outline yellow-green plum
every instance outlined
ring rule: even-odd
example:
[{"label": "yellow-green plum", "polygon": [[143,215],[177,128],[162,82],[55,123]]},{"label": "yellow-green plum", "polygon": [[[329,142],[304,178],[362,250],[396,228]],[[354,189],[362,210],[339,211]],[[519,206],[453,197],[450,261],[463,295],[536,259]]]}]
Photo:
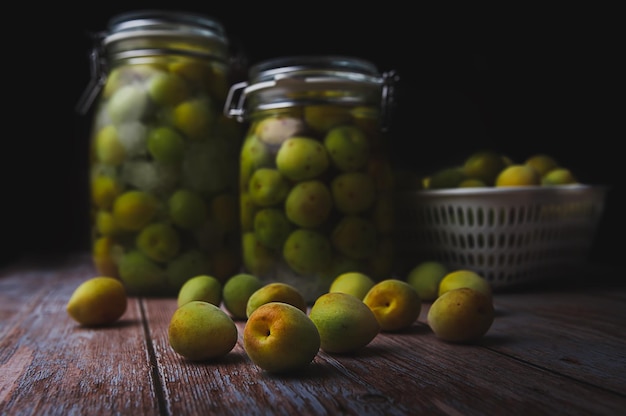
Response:
[{"label": "yellow-green plum", "polygon": [[148,137],[147,146],[150,154],[157,162],[165,164],[177,164],[182,161],[184,153],[184,140],[180,134],[175,130],[169,127],[161,126],[150,130]]},{"label": "yellow-green plum", "polygon": [[267,145],[259,140],[258,136],[254,135],[248,135],[245,139],[240,152],[240,185],[245,187],[249,181],[252,174],[256,169],[263,168],[271,168],[274,162],[274,156]]},{"label": "yellow-green plum", "polygon": [[121,87],[115,91],[107,103],[107,113],[111,120],[116,124],[120,124],[124,122],[139,120],[146,113],[148,106],[148,95],[144,87],[137,83],[133,83]]},{"label": "yellow-green plum", "polygon": [[487,186],[484,182],[479,179],[467,178],[469,179],[465,179],[460,182],[456,185],[460,188],[472,188],[483,187],[487,187]]},{"label": "yellow-green plum", "polygon": [[118,178],[104,175],[102,174],[95,174],[91,180],[91,201],[96,207],[109,210],[112,206],[114,201],[122,192],[124,187]]},{"label": "yellow-green plum", "polygon": [[102,276],[119,277],[117,258],[114,258],[115,245],[114,238],[107,236],[95,238],[92,246],[91,257],[96,269]]},{"label": "yellow-green plum", "polygon": [[265,371],[272,373],[285,373],[301,370],[312,362],[319,350],[321,342],[317,328],[305,312],[290,304],[279,302],[269,302],[256,309],[250,316],[245,325],[243,333],[243,347],[251,361]]},{"label": "yellow-green plum", "polygon": [[217,85],[222,83],[221,76],[216,68],[212,66],[206,65],[206,63],[196,59],[185,59],[183,60],[176,60],[172,61],[167,65],[167,69],[172,73],[184,78],[192,87],[213,92]]},{"label": "yellow-green plum", "polygon": [[207,274],[210,274],[211,267],[208,259],[208,255],[196,249],[189,249],[181,253],[167,264],[166,269],[167,281],[171,290],[179,291],[183,284],[189,279],[195,276]]},{"label": "yellow-green plum", "polygon": [[574,184],[579,183],[577,179],[571,171],[570,169],[558,167],[551,170],[544,175],[541,179],[541,185],[545,186],[554,185],[559,185]]},{"label": "yellow-green plum", "polygon": [[178,254],[180,247],[180,238],[177,231],[168,223],[161,222],[157,222],[148,225],[140,231],[136,238],[136,247],[140,250],[149,258],[157,262],[167,262],[173,258]]},{"label": "yellow-green plum", "polygon": [[153,196],[146,192],[135,190],[130,190],[121,194],[113,203],[112,211],[116,224],[122,229],[132,231],[136,231],[140,230],[145,226],[150,223],[155,216],[159,207],[159,201]]},{"label": "yellow-green plum", "polygon": [[365,166],[370,156],[370,145],[367,136],[359,128],[349,125],[334,127],[326,135],[324,141],[324,145],[334,165],[342,171],[347,172],[357,171]]},{"label": "yellow-green plum", "polygon": [[202,301],[192,301],[182,305],[175,310],[170,320],[168,328],[168,341],[173,350],[183,357],[191,361],[204,361],[222,357],[230,352],[236,344],[238,336],[237,328],[233,320],[220,308],[210,303]]},{"label": "yellow-green plum", "polygon": [[462,167],[451,167],[447,168],[443,168],[437,171],[431,175],[428,181],[427,185],[427,189],[437,189],[456,188],[463,180],[467,179]]},{"label": "yellow-green plum", "polygon": [[358,272],[345,272],[335,278],[330,285],[329,292],[340,292],[350,294],[361,300],[364,298],[367,293],[375,284],[374,280],[364,273]]},{"label": "yellow-green plum", "polygon": [[363,348],[371,342],[380,331],[380,326],[372,310],[359,299],[352,295],[340,292],[325,293],[318,297],[310,309],[309,316],[317,328],[321,339],[320,349],[328,353],[342,354],[353,353]]},{"label": "yellow-green plum", "polygon": [[285,177],[276,169],[266,168],[260,168],[253,173],[248,184],[248,190],[251,201],[260,206],[266,207],[275,205],[284,201],[289,191],[289,184]]},{"label": "yellow-green plum", "polygon": [[156,263],[151,260],[138,250],[128,252],[121,257],[118,264],[119,276],[130,295],[161,295],[167,293],[167,281],[165,271]]},{"label": "yellow-green plum", "polygon": [[541,176],[545,176],[548,172],[560,166],[556,159],[549,155],[541,153],[537,153],[532,155],[525,160],[524,164],[528,165],[534,168]]},{"label": "yellow-green plum", "polygon": [[96,212],[95,217],[95,225],[97,232],[103,236],[114,236],[122,233],[120,229],[115,223],[115,220],[112,213],[106,210],[101,209]]},{"label": "yellow-green plum", "polygon": [[463,168],[463,172],[466,178],[478,179],[489,186],[494,185],[497,176],[506,166],[502,155],[492,150],[480,150],[472,154],[464,161]]},{"label": "yellow-green plum", "polygon": [[222,288],[222,301],[225,308],[235,320],[245,320],[247,316],[246,310],[248,301],[251,295],[264,285],[262,281],[256,276],[248,273],[238,273],[227,279]]},{"label": "yellow-green plum", "polygon": [[366,271],[365,262],[362,260],[358,260],[352,259],[334,251],[331,256],[331,260],[326,268],[321,271],[318,275],[324,292],[329,290],[332,283],[340,274],[351,272],[362,272]]},{"label": "yellow-green plum", "polygon": [[250,231],[251,232],[245,232],[242,237],[242,251],[243,263],[246,270],[251,273],[258,276],[263,276],[269,272],[274,266],[278,260],[278,253],[264,245],[261,241],[259,241],[254,232]]},{"label": "yellow-green plum", "polygon": [[351,172],[337,175],[332,181],[331,186],[332,196],[337,209],[344,214],[357,214],[366,210],[372,206],[376,198],[375,184],[371,176],[366,173],[360,172]]},{"label": "yellow-green plum", "polygon": [[209,275],[199,275],[190,278],[182,285],[178,293],[177,300],[177,306],[179,307],[191,301],[202,301],[210,303],[217,306],[220,306],[222,299],[222,286],[220,281],[216,277]]},{"label": "yellow-green plum", "polygon": [[343,217],[332,232],[331,239],[333,246],[341,253],[353,259],[364,259],[370,256],[376,251],[377,245],[377,233],[374,224],[370,221],[360,217],[352,215]]},{"label": "yellow-green plum", "polygon": [[239,223],[241,230],[245,232],[249,231],[253,231],[254,227],[254,218],[256,214],[261,208],[254,203],[248,192],[242,191],[239,196]]},{"label": "yellow-green plum", "polygon": [[293,226],[281,209],[273,208],[265,208],[258,211],[254,216],[254,233],[258,241],[267,247],[274,250],[281,250],[285,241],[292,230]]},{"label": "yellow-green plum", "polygon": [[147,80],[147,88],[149,96],[154,102],[161,106],[174,106],[187,99],[190,94],[190,88],[186,81],[180,76],[176,74],[167,72],[157,72]]},{"label": "yellow-green plum", "polygon": [[261,141],[271,145],[279,145],[289,138],[296,135],[304,130],[304,124],[302,120],[297,118],[285,116],[279,116],[281,117],[266,118],[257,125],[255,129],[255,133]]},{"label": "yellow-green plum", "polygon": [[246,316],[249,318],[252,313],[259,307],[264,304],[271,302],[281,302],[289,304],[297,308],[306,313],[307,309],[307,304],[301,292],[296,287],[286,283],[278,282],[273,282],[265,284],[250,295],[246,305]]},{"label": "yellow-green plum", "polygon": [[351,107],[337,105],[321,104],[315,104],[313,105],[309,105],[304,108],[304,121],[309,128],[321,133],[326,133],[334,127],[350,123],[352,120]]},{"label": "yellow-green plum", "polygon": [[285,242],[283,249],[283,257],[291,269],[300,274],[305,275],[310,274],[324,270],[330,263],[332,256],[332,249],[331,244],[327,237],[318,231],[300,228],[295,230],[290,234]]},{"label": "yellow-green plum", "polygon": [[469,287],[478,290],[491,299],[492,293],[492,287],[488,280],[478,273],[471,270],[459,269],[448,272],[440,281],[438,291],[438,297],[450,290],[462,287]]},{"label": "yellow-green plum", "polygon": [[330,192],[327,186],[322,182],[318,180],[310,180],[296,183],[287,196],[285,203],[285,212],[288,219],[292,222],[301,227],[310,228],[316,227],[324,223],[328,218],[331,212],[333,205],[333,200]]},{"label": "yellow-green plum", "polygon": [[127,84],[130,78],[128,74],[133,72],[129,66],[120,66],[111,69],[106,77],[106,81],[102,89],[102,97],[105,99],[110,99],[114,92],[121,87]]},{"label": "yellow-green plum", "polygon": [[215,124],[216,114],[211,100],[207,97],[203,98],[193,98],[182,102],[174,108],[173,121],[176,128],[181,131],[189,138],[193,140],[199,140],[206,137]]},{"label": "yellow-green plum", "polygon": [[283,142],[278,151],[275,160],[278,171],[286,177],[294,181],[301,181],[315,178],[322,174],[329,166],[329,159],[328,154],[322,143],[317,140],[306,137],[292,137]]},{"label": "yellow-green plum", "polygon": [[89,326],[99,326],[112,324],[121,318],[125,312],[127,307],[127,297],[125,288],[120,280],[109,276],[98,276],[89,279],[83,282],[75,289],[66,305],[66,310],[69,316],[82,325]]},{"label": "yellow-green plum", "polygon": [[125,148],[120,140],[118,132],[114,125],[107,125],[96,132],[94,143],[94,150],[97,161],[106,164],[116,166],[121,164],[126,159],[126,152]]},{"label": "yellow-green plum", "polygon": [[363,301],[372,311],[376,317],[380,325],[382,331],[398,331],[403,330],[411,326],[417,319],[421,311],[422,304],[418,294],[413,287],[406,282],[398,279],[386,279],[376,283],[364,296]]},{"label": "yellow-green plum", "polygon": [[524,164],[513,164],[503,169],[497,176],[494,184],[496,187],[527,186],[534,186],[541,185],[541,176],[532,166]]},{"label": "yellow-green plum", "polygon": [[187,189],[179,189],[171,195],[168,201],[168,211],[173,223],[185,229],[190,229],[198,226],[205,221],[208,213],[206,203],[199,194]]},{"label": "yellow-green plum", "polygon": [[494,321],[495,313],[491,298],[476,289],[465,287],[460,287],[446,292],[437,298],[432,304],[427,315],[427,322],[437,338],[450,342],[463,343],[473,342],[481,338],[489,329]]},{"label": "yellow-green plum", "polygon": [[438,297],[439,285],[444,276],[449,272],[448,268],[442,263],[438,261],[433,260],[429,261],[422,261],[410,270],[407,275],[406,280],[418,293],[420,297],[423,301],[432,301]]}]

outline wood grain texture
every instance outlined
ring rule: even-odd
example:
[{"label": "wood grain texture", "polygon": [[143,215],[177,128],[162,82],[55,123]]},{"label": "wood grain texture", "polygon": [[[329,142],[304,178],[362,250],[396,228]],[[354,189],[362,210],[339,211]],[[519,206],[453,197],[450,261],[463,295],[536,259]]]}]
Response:
[{"label": "wood grain texture", "polygon": [[187,361],[172,350],[167,339],[167,328],[177,300],[165,298],[129,298],[128,310],[119,322],[106,328],[85,328],[71,321],[64,308],[73,290],[83,281],[95,275],[87,256],[80,254],[57,259],[25,261],[0,270],[0,415],[98,415],[102,414],[139,415],[408,415],[420,414],[451,415],[505,414],[510,415],[620,415],[626,407],[626,339],[623,334],[626,321],[626,289],[602,287],[496,294],[494,300],[497,317],[484,339],[473,345],[449,344],[436,339],[425,321],[430,304],[424,302],[419,320],[407,331],[379,334],[368,346],[354,354],[330,354],[320,351],[310,366],[294,375],[271,375],[251,363],[243,348],[242,337],[245,321],[236,321],[240,337],[234,349],[222,358],[201,363]]}]

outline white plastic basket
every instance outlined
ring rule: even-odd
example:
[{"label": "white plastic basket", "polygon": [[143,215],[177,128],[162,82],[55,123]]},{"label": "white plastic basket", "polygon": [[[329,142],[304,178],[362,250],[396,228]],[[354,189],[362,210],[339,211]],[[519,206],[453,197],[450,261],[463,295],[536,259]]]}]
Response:
[{"label": "white plastic basket", "polygon": [[535,281],[561,277],[574,273],[587,262],[599,221],[604,210],[606,188],[601,186],[568,185],[551,187],[468,188],[405,192],[399,192],[397,198],[398,233],[397,239],[400,262],[408,267],[424,260],[437,260],[447,265],[451,270],[464,269],[474,270],[490,281],[494,288],[515,286]]}]

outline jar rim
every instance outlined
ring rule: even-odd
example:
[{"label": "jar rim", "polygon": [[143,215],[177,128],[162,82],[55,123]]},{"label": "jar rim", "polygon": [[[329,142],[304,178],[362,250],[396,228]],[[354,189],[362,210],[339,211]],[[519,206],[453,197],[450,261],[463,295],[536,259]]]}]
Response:
[{"label": "jar rim", "polygon": [[380,75],[376,66],[370,61],[358,57],[335,55],[301,55],[297,56],[279,57],[262,61],[251,66],[249,70],[249,84],[259,83],[287,77],[319,77],[324,78],[328,76],[342,78],[358,79],[377,83]]},{"label": "jar rim", "polygon": [[119,40],[136,37],[171,35],[176,36],[192,36],[203,38],[215,39],[224,44],[228,42],[224,27],[219,21],[209,16],[191,12],[162,10],[156,9],[147,9],[126,12],[113,16],[109,21],[107,26],[108,30],[103,40],[103,44],[106,45]]}]

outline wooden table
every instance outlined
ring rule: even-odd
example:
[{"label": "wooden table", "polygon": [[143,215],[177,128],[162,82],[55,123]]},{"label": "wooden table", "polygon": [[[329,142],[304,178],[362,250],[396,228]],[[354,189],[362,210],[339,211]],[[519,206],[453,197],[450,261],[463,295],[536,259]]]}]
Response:
[{"label": "wooden table", "polygon": [[64,307],[76,285],[95,274],[86,254],[76,254],[58,258],[21,260],[0,269],[0,415],[310,415],[416,415],[425,414],[466,415],[623,415],[626,410],[626,290],[622,283],[601,286],[577,281],[565,290],[550,288],[495,294],[496,322],[478,345],[454,345],[437,340],[424,321],[429,305],[424,303],[419,321],[405,333],[381,333],[366,347],[354,355],[331,355],[320,352],[305,372],[280,376],[267,374],[251,363],[242,347],[241,336],[245,322],[237,322],[241,338],[233,351],[219,361],[201,363],[186,362],[171,349],[167,340],[167,328],[176,300],[131,298],[127,312],[115,326],[97,329],[82,328],[69,318]]}]

